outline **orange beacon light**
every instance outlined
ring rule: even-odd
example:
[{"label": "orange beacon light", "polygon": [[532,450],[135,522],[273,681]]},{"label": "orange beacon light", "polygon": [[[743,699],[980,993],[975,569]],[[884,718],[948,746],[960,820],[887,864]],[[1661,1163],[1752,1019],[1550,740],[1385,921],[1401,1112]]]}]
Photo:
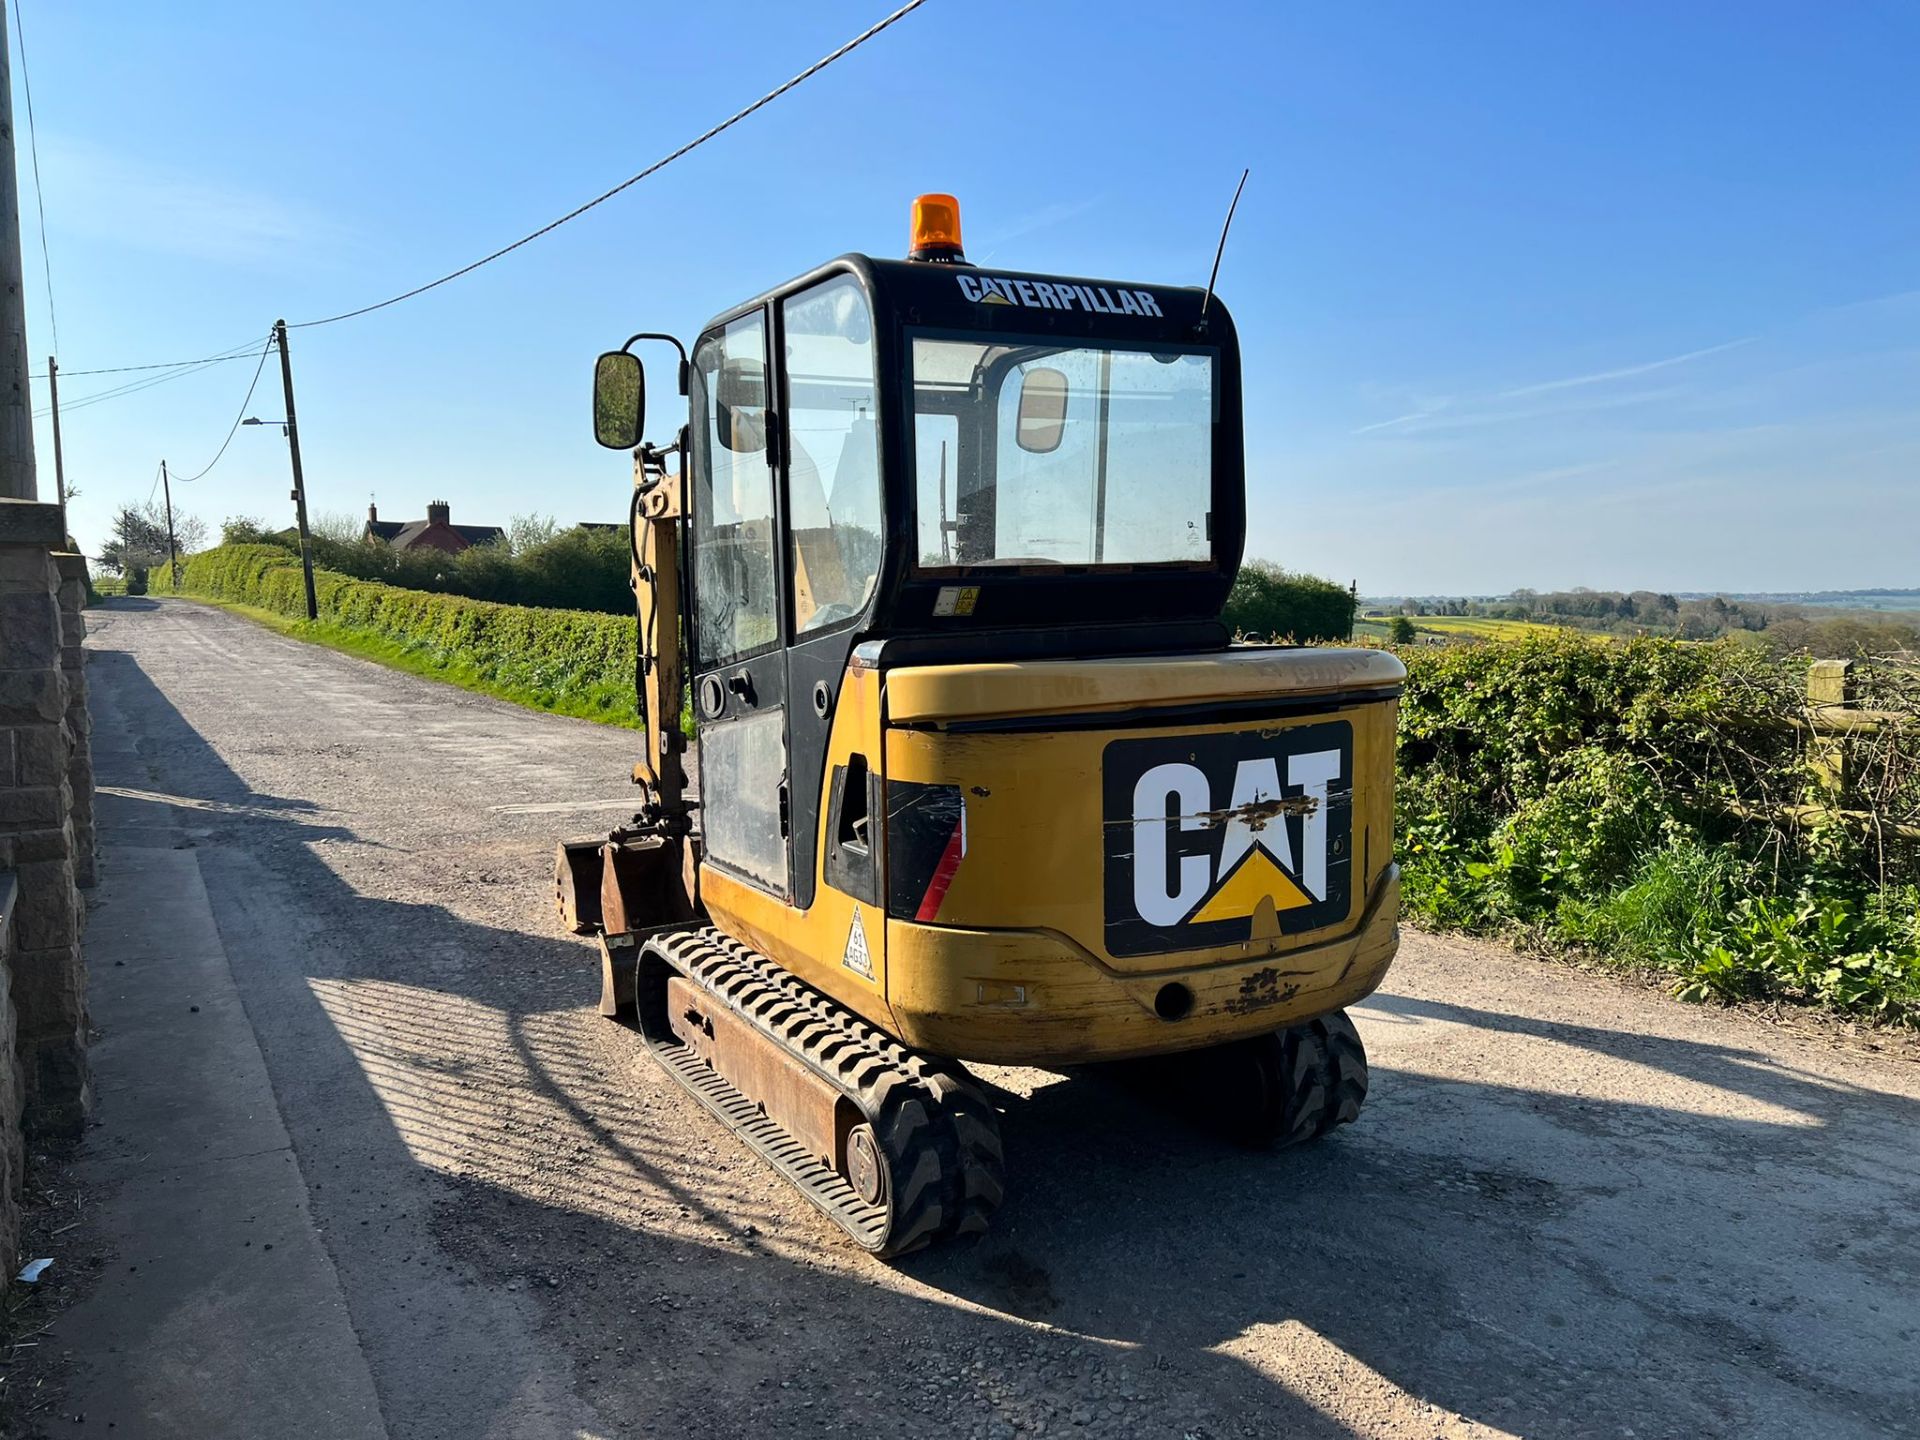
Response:
[{"label": "orange beacon light", "polygon": [[919,196],[912,202],[910,259],[948,263],[963,263],[959,201],[949,194],[931,193]]}]

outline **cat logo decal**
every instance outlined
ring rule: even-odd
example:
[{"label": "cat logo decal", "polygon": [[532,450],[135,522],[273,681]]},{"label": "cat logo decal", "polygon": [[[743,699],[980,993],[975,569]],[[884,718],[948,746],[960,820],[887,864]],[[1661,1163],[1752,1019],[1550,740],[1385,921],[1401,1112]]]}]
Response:
[{"label": "cat logo decal", "polygon": [[1349,908],[1352,816],[1352,734],[1343,720],[1289,729],[1115,741],[1104,756],[1105,927],[1108,952],[1117,956],[1224,945],[1316,928],[1345,919]]}]

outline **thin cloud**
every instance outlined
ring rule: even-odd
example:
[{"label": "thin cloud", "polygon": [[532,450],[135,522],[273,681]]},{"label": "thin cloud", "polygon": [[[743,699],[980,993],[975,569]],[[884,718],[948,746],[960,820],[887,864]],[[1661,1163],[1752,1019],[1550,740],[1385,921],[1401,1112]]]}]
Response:
[{"label": "thin cloud", "polygon": [[1648,362],[1510,388],[1457,404],[1450,396],[1401,415],[1353,429],[1348,433],[1354,437],[1411,427],[1421,430],[1461,428],[1541,418],[1565,409],[1610,408],[1675,397],[1679,392],[1673,389],[1646,391],[1611,399],[1518,410],[1497,408],[1501,402],[1601,385],[1645,375],[1755,343],[1759,336],[1750,336]]},{"label": "thin cloud", "polygon": [[1427,419],[1445,412],[1452,404],[1452,397],[1443,397],[1411,412],[1383,421],[1374,423],[1352,430],[1349,434],[1357,436],[1398,427]]},{"label": "thin cloud", "polygon": [[299,203],[211,179],[82,140],[58,138],[49,143],[49,189],[56,191],[48,210],[64,229],[143,248],[218,262],[244,264],[298,257],[305,261],[338,249],[352,237],[347,228]]},{"label": "thin cloud", "polygon": [[986,235],[992,243],[977,263],[984,264],[1008,242],[1071,220],[1093,209],[1104,200],[1105,196],[1094,196],[1071,202],[1053,202],[1012,220],[1003,226],[987,228]]},{"label": "thin cloud", "polygon": [[1826,307],[1816,314],[1838,314],[1855,311],[1901,307],[1920,300],[1920,289],[1909,289],[1842,303]]},{"label": "thin cloud", "polygon": [[1513,388],[1498,393],[1494,398],[1508,399],[1597,384],[1628,378],[1687,363],[1695,360],[1755,343],[1758,337],[1750,336],[1658,360],[1620,368]]}]

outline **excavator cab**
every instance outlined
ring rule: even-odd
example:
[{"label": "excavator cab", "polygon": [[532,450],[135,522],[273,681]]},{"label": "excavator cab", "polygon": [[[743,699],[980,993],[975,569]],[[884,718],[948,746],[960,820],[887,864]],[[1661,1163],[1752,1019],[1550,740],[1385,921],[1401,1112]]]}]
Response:
[{"label": "excavator cab", "polygon": [[[602,938],[604,1011],[629,1013],[667,1070],[866,1248],[889,1255],[986,1224],[1003,1186],[996,1116],[962,1062],[1069,1066],[1185,1053],[1202,1103],[1266,1142],[1306,1139],[1354,1117],[1365,1088],[1364,1055],[1343,1010],[1380,982],[1397,945],[1391,786],[1399,663],[1384,651],[1235,644],[1219,617],[1243,555],[1245,499],[1239,347],[1227,308],[1200,289],[982,270],[965,264],[952,197],[919,199],[908,260],[847,255],[715,317],[687,352],[670,336],[643,333],[597,362],[593,421],[601,443],[636,451],[633,511],[640,686],[648,737],[638,814],[605,839],[563,845],[556,874],[563,917]],[[644,445],[643,340],[674,345],[686,423],[667,446]]]}]

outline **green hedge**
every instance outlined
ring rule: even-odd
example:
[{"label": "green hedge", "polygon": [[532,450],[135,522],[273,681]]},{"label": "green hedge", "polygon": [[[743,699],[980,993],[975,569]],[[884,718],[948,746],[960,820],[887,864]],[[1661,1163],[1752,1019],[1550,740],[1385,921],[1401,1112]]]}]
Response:
[{"label": "green hedge", "polygon": [[1512,932],[1675,973],[1684,997],[1806,1000],[1880,1020],[1920,1018],[1920,848],[1895,832],[1920,812],[1920,676],[1892,665],[1870,679],[1869,704],[1910,716],[1912,729],[1876,731],[1845,740],[1856,782],[1840,808],[1854,813],[1805,828],[1776,817],[1814,794],[1806,757],[1806,659],[1776,661],[1730,642],[1614,641],[1564,631],[1478,645],[1400,651],[1410,671],[1401,713],[1397,798],[1406,908],[1435,928]]},{"label": "green hedge", "polygon": [[[321,639],[370,642],[346,646],[539,708],[635,724],[636,635],[631,618],[587,612],[511,606],[395,587],[316,569],[315,586]],[[184,563],[181,593],[256,608],[305,626],[305,598],[300,562],[281,548],[262,545],[229,545],[196,554]],[[154,572],[156,590],[167,584],[165,572]]]},{"label": "green hedge", "polygon": [[1348,640],[1352,637],[1356,603],[1352,591],[1331,581],[1303,573],[1287,571],[1269,562],[1256,559],[1247,561],[1237,575],[1223,611],[1223,620],[1237,636],[1301,643]]},{"label": "green hedge", "polygon": [[[413,590],[460,595],[503,604],[592,611],[623,616],[632,615],[629,539],[625,526],[610,530],[568,529],[518,551],[501,542],[479,543],[452,555],[428,547],[402,551],[386,545],[312,537],[315,564],[352,578]],[[234,518],[223,526],[222,548],[261,544],[298,556],[298,540],[292,531],[269,531],[250,519]]]}]

